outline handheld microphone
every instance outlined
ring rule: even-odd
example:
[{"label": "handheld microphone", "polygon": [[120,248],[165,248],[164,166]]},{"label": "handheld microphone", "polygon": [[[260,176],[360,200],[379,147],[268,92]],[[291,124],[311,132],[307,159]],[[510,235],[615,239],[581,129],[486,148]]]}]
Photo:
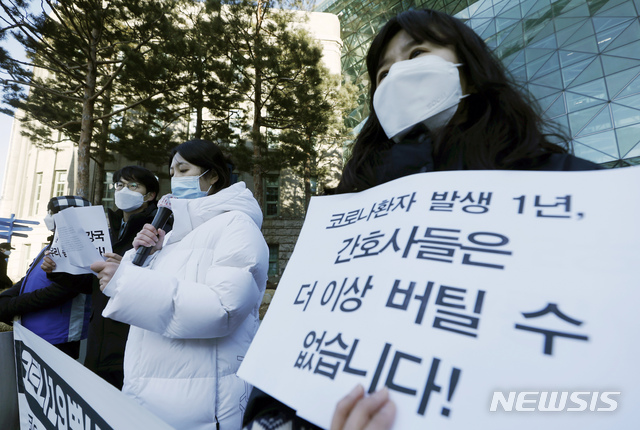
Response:
[{"label": "handheld microphone", "polygon": [[[151,225],[157,229],[162,229],[165,225],[172,213],[170,199],[173,197],[170,193],[161,198],[157,205],[158,208]],[[141,266],[148,256],[152,248],[150,247],[139,246],[133,260],[133,264],[137,266]]]}]

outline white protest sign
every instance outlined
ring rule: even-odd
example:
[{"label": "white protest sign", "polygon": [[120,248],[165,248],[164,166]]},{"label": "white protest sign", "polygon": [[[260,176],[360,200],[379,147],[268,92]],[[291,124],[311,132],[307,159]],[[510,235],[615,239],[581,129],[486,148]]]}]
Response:
[{"label": "white protest sign", "polygon": [[172,429],[170,426],[80,364],[41,338],[19,324],[14,323],[14,334],[16,357],[18,396],[21,430],[40,429],[79,429],[90,430],[129,429],[133,430],[146,429]]},{"label": "white protest sign", "polygon": [[50,249],[50,256],[56,264],[55,272],[63,272],[74,274],[94,273],[88,268],[92,263],[102,259],[105,252],[112,252],[112,248],[105,214],[102,206],[89,206],[85,207],[72,207],[65,209],[54,215],[55,226],[55,233],[53,243]]},{"label": "white protest sign", "polygon": [[640,167],[586,172],[535,172],[471,171],[426,173],[406,177],[357,194],[314,197],[294,251],[265,318],[238,375],[293,408],[302,417],[324,428],[329,426],[336,402],[359,383],[370,393],[386,386],[398,408],[395,429],[542,428],[632,428],[640,421],[640,374],[637,370],[640,290],[638,271],[640,264]]}]

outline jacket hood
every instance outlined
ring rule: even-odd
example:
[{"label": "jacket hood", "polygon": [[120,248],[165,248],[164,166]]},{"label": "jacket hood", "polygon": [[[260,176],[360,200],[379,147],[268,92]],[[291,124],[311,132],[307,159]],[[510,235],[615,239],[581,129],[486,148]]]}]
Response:
[{"label": "jacket hood", "polygon": [[263,217],[261,210],[251,191],[246,188],[245,182],[239,182],[217,192],[216,194],[196,199],[185,199],[171,198],[171,207],[174,217],[173,230],[168,242],[178,241],[191,231],[212,218],[223,213],[231,211],[239,211],[245,213],[254,221],[258,228],[261,228]]}]

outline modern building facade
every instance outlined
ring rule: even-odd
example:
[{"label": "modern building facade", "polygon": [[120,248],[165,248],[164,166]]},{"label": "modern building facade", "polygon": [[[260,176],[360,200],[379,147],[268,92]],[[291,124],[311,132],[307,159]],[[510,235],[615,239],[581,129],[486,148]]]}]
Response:
[{"label": "modern building facade", "polygon": [[[481,36],[503,62],[519,84],[537,100],[547,120],[557,122],[571,139],[575,155],[609,167],[617,167],[640,164],[640,0],[462,0],[382,0],[328,0],[318,5],[318,10],[334,13],[340,18],[344,46],[342,60],[343,72],[364,88],[368,85],[364,60],[369,44],[379,28],[391,17],[402,11],[414,8],[430,8],[446,12],[463,20]],[[367,114],[366,94],[363,90],[360,106],[349,119],[353,127],[364,120]]]}]

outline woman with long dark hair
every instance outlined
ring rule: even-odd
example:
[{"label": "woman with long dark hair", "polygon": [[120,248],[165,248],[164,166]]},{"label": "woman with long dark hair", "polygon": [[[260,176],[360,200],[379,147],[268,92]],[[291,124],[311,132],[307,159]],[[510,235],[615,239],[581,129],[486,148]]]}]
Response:
[{"label": "woman with long dark hair", "polygon": [[[458,19],[435,10],[411,10],[400,14],[387,22],[373,41],[366,59],[370,83],[370,114],[354,143],[350,157],[344,169],[337,193],[356,192],[414,173],[449,170],[585,170],[598,169],[597,165],[570,155],[560,134],[547,134],[533,102],[523,95],[509,78],[503,66],[477,34]],[[395,406],[384,389],[366,398],[362,387],[357,387],[338,404],[331,425],[331,430],[385,430],[391,428],[395,415]],[[269,422],[281,422],[281,426],[267,427],[274,429],[305,429],[318,428],[296,416],[294,411],[254,388],[245,419],[246,429],[266,428]]]},{"label": "woman with long dark hair", "polygon": [[563,142],[560,134],[545,134],[543,121],[535,109],[535,103],[522,94],[509,77],[503,66],[478,35],[461,21],[447,14],[432,10],[410,10],[392,18],[382,29],[371,44],[366,60],[370,84],[370,114],[354,144],[351,156],[344,169],[338,192],[360,191],[408,174],[426,171],[499,169],[504,170],[588,170],[598,168],[595,164],[570,156]]}]

